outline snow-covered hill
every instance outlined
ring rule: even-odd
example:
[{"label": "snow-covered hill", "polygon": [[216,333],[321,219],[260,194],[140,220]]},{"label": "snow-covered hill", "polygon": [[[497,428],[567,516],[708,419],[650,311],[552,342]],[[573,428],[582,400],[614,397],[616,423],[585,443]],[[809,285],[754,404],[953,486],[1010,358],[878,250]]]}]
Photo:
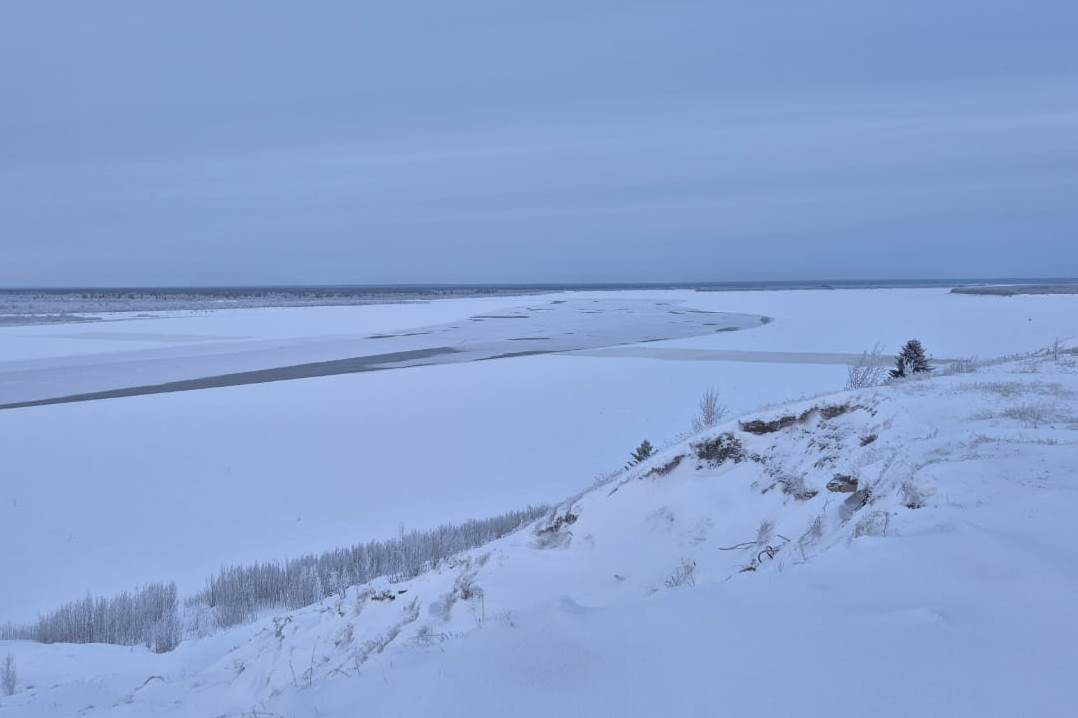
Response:
[{"label": "snow-covered hill", "polygon": [[566,503],[537,524],[405,582],[377,581],[305,609],[265,616],[254,623],[184,644],[168,655],[110,646],[0,644],[15,656],[20,676],[16,695],[0,699],[0,716],[544,716],[1074,716],[1078,695],[1072,679],[1078,660],[1078,357],[1073,349],[980,366],[975,370],[816,398],[745,415],[666,449],[646,462]]}]

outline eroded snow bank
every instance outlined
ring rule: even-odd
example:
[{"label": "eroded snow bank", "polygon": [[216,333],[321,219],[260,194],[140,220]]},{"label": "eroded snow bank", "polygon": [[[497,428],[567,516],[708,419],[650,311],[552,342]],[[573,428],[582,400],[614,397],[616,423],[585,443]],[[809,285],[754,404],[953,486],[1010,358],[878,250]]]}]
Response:
[{"label": "eroded snow bank", "polygon": [[737,419],[674,447],[560,508],[544,521],[405,583],[379,581],[302,610],[278,614],[158,656],[111,647],[4,645],[23,667],[19,693],[0,702],[0,710],[21,716],[102,715],[380,715],[832,715],[1065,716],[1078,700],[1070,680],[1078,637],[1078,524],[1078,356],[1064,352],[984,367],[973,373],[937,377],[792,404]]}]

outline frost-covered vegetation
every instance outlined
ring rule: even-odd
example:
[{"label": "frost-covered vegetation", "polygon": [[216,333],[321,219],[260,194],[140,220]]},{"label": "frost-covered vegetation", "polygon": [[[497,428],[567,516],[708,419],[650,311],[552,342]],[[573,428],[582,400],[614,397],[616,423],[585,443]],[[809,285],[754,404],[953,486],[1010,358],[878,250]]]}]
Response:
[{"label": "frost-covered vegetation", "polygon": [[109,597],[88,597],[67,603],[41,616],[35,623],[25,626],[8,625],[0,628],[0,638],[32,640],[44,643],[104,643],[129,646],[144,645],[158,653],[172,650],[180,641],[180,627],[178,613],[177,589],[175,583],[151,583],[132,592],[125,592]]},{"label": "frost-covered vegetation", "polygon": [[179,603],[175,583],[154,583],[110,597],[86,597],[44,614],[31,625],[0,625],[0,640],[30,640],[45,643],[101,643],[130,646],[143,645],[158,653],[173,650],[182,638],[184,623],[200,635],[251,620],[258,611],[273,608],[295,609],[315,603],[331,595],[344,595],[345,589],[383,576],[395,581],[412,578],[455,555],[507,535],[550,511],[547,506],[534,506],[489,518],[442,525],[432,529],[403,532],[397,538],[370,542],[278,562],[268,562],[224,567],[207,581],[207,588]]},{"label": "frost-covered vegetation", "polygon": [[472,520],[459,524],[445,524],[430,530],[413,530],[389,540],[371,542],[279,562],[268,562],[224,567],[210,579],[205,589],[187,600],[187,606],[212,608],[215,627],[227,627],[250,620],[257,611],[270,608],[297,608],[311,604],[331,595],[343,595],[346,588],[366,583],[377,577],[388,577],[394,581],[408,579],[465,550],[477,547],[513,532],[521,526],[546,514],[550,507],[536,506],[481,520]]},{"label": "frost-covered vegetation", "polygon": [[691,429],[693,433],[699,433],[716,425],[728,414],[728,408],[720,403],[718,390],[710,389],[704,393],[699,401],[697,413],[691,421]]},{"label": "frost-covered vegetation", "polygon": [[[66,600],[132,589],[142,582],[172,578],[186,597],[224,562],[285,558],[397,533],[398,522],[423,527],[572,495],[598,474],[622,465],[644,436],[660,450],[689,425],[703,390],[715,385],[733,416],[797,396],[816,396],[843,386],[847,363],[879,339],[888,360],[908,337],[918,336],[944,373],[955,356],[990,357],[1076,334],[1073,297],[1037,297],[990,303],[935,291],[838,291],[659,294],[655,298],[701,309],[774,315],[776,321],[748,332],[720,332],[682,345],[700,347],[698,359],[610,358],[556,354],[408,372],[384,371],[305,382],[281,382],[222,393],[212,389],[142,401],[102,401],[45,410],[0,412],[0,452],[4,457],[0,511],[0,542],[19,549],[4,565],[3,582],[18,588],[0,591],[0,620],[27,621]],[[374,307],[184,313],[70,327],[0,330],[0,350],[7,370],[65,364],[81,354],[118,358],[132,351],[205,354],[216,341],[249,338],[274,346],[269,365],[292,340],[355,333],[398,334],[503,308],[542,307],[545,300],[497,298]],[[830,364],[774,363],[728,360],[720,349],[773,352],[834,351]],[[117,496],[141,496],[156,505],[176,508],[131,516]],[[423,451],[416,451],[415,396],[423,396]],[[469,326],[510,329],[519,331],[532,320],[468,322]],[[363,395],[363,415],[381,418],[357,428],[356,395]],[[437,339],[433,335],[372,340],[373,344]],[[5,389],[22,389],[21,371],[12,371]],[[227,370],[222,356],[207,364],[214,374]],[[446,516],[445,506],[466,511]]]},{"label": "frost-covered vegetation", "polygon": [[845,389],[861,389],[876,386],[882,382],[884,371],[882,360],[882,346],[877,342],[871,350],[864,351],[859,358],[848,366],[848,377]]},{"label": "frost-covered vegetation", "polygon": [[[563,503],[526,529],[433,564],[406,561],[404,546],[390,560],[396,568],[362,585],[341,589],[331,573],[346,557],[319,573],[312,559],[293,570],[328,597],[307,607],[274,606],[247,625],[187,643],[165,656],[103,646],[60,647],[14,643],[22,684],[49,685],[37,693],[23,689],[0,705],[32,718],[60,718],[94,705],[88,716],[293,715],[353,716],[359,703],[372,715],[499,715],[546,716],[550,705],[541,699],[555,689],[574,715],[708,715],[716,705],[736,715],[938,715],[978,718],[988,715],[1070,716],[1074,700],[1069,676],[1075,631],[1066,600],[1075,576],[1067,547],[1075,544],[1078,352],[1062,347],[953,370],[946,366],[874,387],[754,410],[657,450],[637,465]],[[797,666],[775,691],[775,657]],[[835,674],[851,664],[859,667],[853,682]],[[266,578],[253,567],[241,586]]]}]

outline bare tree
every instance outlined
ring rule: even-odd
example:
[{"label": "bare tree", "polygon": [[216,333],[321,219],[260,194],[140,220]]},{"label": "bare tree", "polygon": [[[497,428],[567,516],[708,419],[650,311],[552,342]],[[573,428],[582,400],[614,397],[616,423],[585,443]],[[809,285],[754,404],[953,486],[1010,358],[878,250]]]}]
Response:
[{"label": "bare tree", "polygon": [[117,645],[145,645],[158,653],[173,650],[183,637],[185,618],[206,615],[211,628],[224,628],[250,620],[257,611],[270,608],[300,608],[334,595],[342,599],[348,586],[360,585],[383,575],[395,581],[410,578],[455,555],[505,536],[551,511],[548,506],[531,506],[489,518],[442,525],[423,531],[401,531],[399,536],[286,560],[223,567],[207,581],[206,588],[181,602],[174,583],[153,583],[108,597],[89,597],[64,604],[28,625],[0,624],[0,640],[32,640],[45,643],[107,643]]},{"label": "bare tree", "polygon": [[884,365],[881,359],[882,355],[882,346],[877,342],[871,350],[862,352],[861,356],[848,366],[848,378],[845,389],[861,389],[879,385],[883,379]]},{"label": "bare tree", "polygon": [[716,389],[708,389],[700,399],[698,405],[698,413],[692,418],[692,433],[697,433],[716,426],[727,413],[727,407],[719,402],[719,395]]},{"label": "bare tree", "polygon": [[695,574],[696,562],[686,558],[682,558],[681,563],[669,577],[664,582],[667,588],[675,588],[684,585],[695,587]]},{"label": "bare tree", "polygon": [[13,695],[15,691],[17,678],[14,657],[8,653],[0,667],[0,694],[7,696]]},{"label": "bare tree", "polygon": [[297,608],[315,603],[332,594],[343,595],[348,586],[361,585],[377,577],[387,576],[394,580],[411,578],[456,554],[502,537],[549,512],[548,506],[531,506],[490,518],[440,526],[424,531],[401,531],[397,537],[383,541],[372,541],[314,555],[307,555],[281,562],[269,562],[224,567],[207,582],[206,588],[186,601],[189,608],[206,607],[214,612],[217,626],[226,627],[249,621],[257,611],[268,608]]},{"label": "bare tree", "polygon": [[117,645],[145,645],[156,652],[162,653],[172,650],[180,641],[179,607],[176,584],[170,583],[150,583],[131,592],[122,592],[110,597],[90,597],[68,603],[39,617],[36,622],[17,631],[29,639],[45,643],[107,643]]}]

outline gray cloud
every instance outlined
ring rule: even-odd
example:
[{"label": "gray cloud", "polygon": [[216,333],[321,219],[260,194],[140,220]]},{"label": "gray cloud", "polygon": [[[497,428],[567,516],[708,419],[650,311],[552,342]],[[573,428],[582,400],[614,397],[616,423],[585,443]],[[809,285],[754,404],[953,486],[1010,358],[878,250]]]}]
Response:
[{"label": "gray cloud", "polygon": [[460,3],[190,3],[162,6],[134,2],[9,6],[0,11],[0,93],[10,111],[0,114],[0,284],[92,284],[318,282],[717,280],[756,278],[1078,274],[1078,204],[1078,56],[1070,36],[1078,21],[1075,3],[987,0],[881,5],[845,0],[798,3],[666,2],[522,3],[464,0]]}]

